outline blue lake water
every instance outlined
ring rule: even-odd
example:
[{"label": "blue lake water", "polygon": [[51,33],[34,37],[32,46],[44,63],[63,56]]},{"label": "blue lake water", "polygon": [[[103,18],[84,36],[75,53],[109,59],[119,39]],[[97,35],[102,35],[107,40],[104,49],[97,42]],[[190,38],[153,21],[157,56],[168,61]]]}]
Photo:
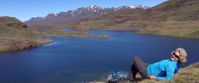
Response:
[{"label": "blue lake water", "polygon": [[141,57],[145,62],[152,63],[164,59],[170,58],[170,52],[178,47],[182,47],[186,49],[188,53],[188,58],[189,62],[185,66],[195,62],[199,61],[198,51],[199,49],[199,40],[195,39],[190,39],[170,37],[149,35],[140,35],[127,31],[87,31],[93,34],[108,34],[112,36],[112,38],[105,39],[91,38],[77,38],[55,37],[49,37],[56,42],[47,45],[36,48],[21,51],[5,53],[0,53],[0,83],[76,83],[85,82],[93,80],[103,80],[107,74],[112,71],[119,71],[117,70],[129,71],[131,64],[133,56],[137,56]]}]

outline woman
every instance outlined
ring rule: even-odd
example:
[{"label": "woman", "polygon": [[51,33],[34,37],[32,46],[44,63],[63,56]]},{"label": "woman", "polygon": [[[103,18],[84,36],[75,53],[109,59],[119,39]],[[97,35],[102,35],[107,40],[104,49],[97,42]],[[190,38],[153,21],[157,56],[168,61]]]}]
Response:
[{"label": "woman", "polygon": [[148,65],[148,64],[143,62],[139,57],[134,57],[133,62],[131,69],[132,75],[133,75],[133,79],[135,79],[136,75],[137,71],[138,72],[140,73],[142,77],[151,79],[152,80],[171,80],[173,78],[174,74],[178,72],[180,68],[180,64],[183,63],[187,62],[187,53],[185,49],[181,48],[177,48],[177,49],[171,52],[171,57],[168,59],[164,60]]}]

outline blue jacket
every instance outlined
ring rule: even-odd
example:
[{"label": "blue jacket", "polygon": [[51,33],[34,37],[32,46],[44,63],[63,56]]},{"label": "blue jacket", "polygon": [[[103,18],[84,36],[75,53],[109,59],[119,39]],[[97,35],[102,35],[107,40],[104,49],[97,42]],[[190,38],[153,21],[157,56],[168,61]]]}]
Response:
[{"label": "blue jacket", "polygon": [[170,59],[165,59],[167,60],[164,60],[151,64],[147,67],[147,72],[148,76],[151,76],[152,75],[156,77],[156,80],[171,80],[173,77],[175,72],[176,74],[178,72],[180,68],[178,62]]}]

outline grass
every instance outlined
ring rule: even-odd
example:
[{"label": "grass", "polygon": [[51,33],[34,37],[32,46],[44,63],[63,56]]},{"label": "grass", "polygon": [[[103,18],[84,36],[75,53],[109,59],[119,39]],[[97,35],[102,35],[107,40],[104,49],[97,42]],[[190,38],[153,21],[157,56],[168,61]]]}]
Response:
[{"label": "grass", "polygon": [[161,35],[174,36],[179,37],[194,38],[199,38],[199,25],[198,23],[199,21],[166,21],[168,22],[163,22],[156,25],[149,25],[146,27],[142,29],[139,29],[141,30],[137,33],[146,34],[156,34]]},{"label": "grass", "polygon": [[116,23],[109,20],[91,20],[93,21],[88,20],[90,21],[85,21],[76,26],[76,29],[84,29],[82,30],[89,29],[106,30],[138,30],[138,33],[141,34],[154,34],[159,35],[174,36],[178,37],[195,38],[199,38],[199,21],[166,21],[162,22],[152,21],[128,21],[121,23]]},{"label": "grass", "polygon": [[[9,17],[0,17],[0,52],[10,51],[17,50],[22,50],[28,48],[36,47],[45,44],[50,43],[53,41],[46,39],[43,38],[45,37],[52,36],[56,36],[73,37],[90,38],[90,37],[101,38],[109,38],[110,36],[106,34],[94,35],[84,31],[71,32],[65,33],[67,32],[60,31],[64,28],[55,28],[50,26],[49,25],[47,29],[51,30],[49,31],[51,32],[39,32],[40,29],[39,28],[35,28],[35,26],[28,26],[22,22],[16,19],[17,18]],[[43,26],[38,26],[41,27],[45,27]],[[44,28],[43,28],[41,29],[46,29]]]},{"label": "grass", "polygon": [[55,25],[49,24],[39,24],[35,26],[40,27],[48,27],[52,28],[65,27],[81,30],[95,29],[98,30],[139,30],[139,33],[146,34],[155,34],[173,36],[181,37],[194,38],[199,38],[198,21],[199,23],[199,4],[198,0],[168,0],[158,5],[148,9],[142,9],[138,8],[133,10],[128,10],[128,9],[117,11],[111,11],[109,12],[105,15],[93,18],[92,17],[76,22],[74,20],[70,20],[75,22],[71,26],[70,24],[66,25],[66,24]]},{"label": "grass", "polygon": [[[176,74],[175,75],[173,79],[169,81],[157,81],[155,80],[143,79],[135,82],[138,83],[199,83],[199,63],[194,63],[196,64],[193,64],[180,70],[180,72]],[[107,82],[100,81],[97,81],[93,82],[88,82],[91,83],[105,83]],[[128,81],[124,82],[116,82],[119,83],[132,83]]]},{"label": "grass", "polygon": [[106,38],[110,38],[111,36],[107,34],[101,34],[95,35],[88,32],[82,30],[78,30],[73,32],[65,32],[61,30],[63,29],[52,29],[54,30],[50,30],[49,32],[42,32],[42,35],[46,37],[52,36],[56,36],[69,37],[85,38],[99,38],[103,39]]},{"label": "grass", "polygon": [[180,37],[193,38],[199,38],[199,15],[198,17],[199,12],[199,8],[198,4],[199,4],[198,0],[170,0],[149,9],[144,10],[142,9],[137,9],[132,11],[130,10],[124,10],[110,13],[107,15],[100,17],[96,19],[90,19],[82,21],[77,25],[73,28],[78,29],[88,29],[107,30],[139,30],[138,34],[139,33],[144,34],[152,34],[163,35]]},{"label": "grass", "polygon": [[91,37],[92,35],[88,33],[83,31],[73,32],[69,32],[65,33],[67,32],[57,31],[53,31],[51,32],[42,34],[45,36],[57,36],[70,37],[78,37],[82,38]]},{"label": "grass", "polygon": [[177,73],[172,80],[168,81],[155,81],[153,80],[154,81],[148,80],[144,80],[139,82],[142,83],[161,83],[159,82],[164,83],[198,83],[199,81],[199,63],[197,63],[190,65],[190,66],[185,68],[180,71],[180,73]]},{"label": "grass", "polygon": [[50,40],[46,39],[42,39],[41,34],[35,30],[32,28],[34,27],[28,26],[15,18],[11,17],[0,17],[0,52],[10,51],[17,50],[22,50],[28,48],[30,48],[42,45],[48,43],[53,42]]}]

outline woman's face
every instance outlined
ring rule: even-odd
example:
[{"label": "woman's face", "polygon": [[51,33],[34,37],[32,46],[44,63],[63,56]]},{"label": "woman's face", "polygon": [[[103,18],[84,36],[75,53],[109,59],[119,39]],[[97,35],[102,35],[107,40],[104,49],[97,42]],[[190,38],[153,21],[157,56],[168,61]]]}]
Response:
[{"label": "woman's face", "polygon": [[180,52],[178,51],[176,51],[172,53],[171,58],[177,61],[178,61],[180,56]]}]

